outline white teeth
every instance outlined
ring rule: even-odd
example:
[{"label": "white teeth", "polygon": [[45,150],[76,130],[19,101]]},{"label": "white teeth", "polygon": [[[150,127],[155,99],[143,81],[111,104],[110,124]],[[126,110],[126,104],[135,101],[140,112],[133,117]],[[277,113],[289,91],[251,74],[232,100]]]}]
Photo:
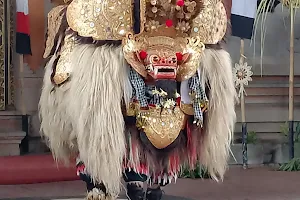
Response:
[{"label": "white teeth", "polygon": [[149,65],[149,70],[152,71],[153,71],[153,65]]},{"label": "white teeth", "polygon": [[168,176],[165,174],[164,176],[163,185],[165,185],[166,184],[168,180]]},{"label": "white teeth", "polygon": [[154,75],[157,75],[158,71],[158,68],[155,68],[154,71]]},{"label": "white teeth", "polygon": [[157,177],[153,176],[152,182],[155,183],[156,179],[156,178]]},{"label": "white teeth", "polygon": [[172,176],[169,176],[168,179],[170,185],[172,182]]},{"label": "white teeth", "polygon": [[147,65],[146,68],[147,71],[153,71],[153,65],[149,64],[151,65]]}]

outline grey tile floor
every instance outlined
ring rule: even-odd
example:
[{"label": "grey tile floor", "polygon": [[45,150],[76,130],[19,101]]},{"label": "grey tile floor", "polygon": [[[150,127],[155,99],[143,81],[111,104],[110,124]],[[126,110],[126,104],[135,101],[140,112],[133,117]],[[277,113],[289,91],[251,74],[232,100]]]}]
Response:
[{"label": "grey tile floor", "polygon": [[[50,197],[46,198],[40,197],[41,198],[37,197],[28,197],[26,198],[14,198],[4,199],[0,199],[1,200],[84,200],[84,197],[78,198],[80,197],[61,197],[63,198],[55,197]],[[172,196],[166,195],[165,195],[162,200],[190,200],[185,198]],[[123,197],[121,197],[116,200],[127,200],[127,198]]]},{"label": "grey tile floor", "polygon": [[[261,167],[244,170],[240,167],[231,167],[225,177],[224,182],[217,182],[210,180],[202,180],[182,179],[178,180],[177,184],[172,184],[164,188],[165,194],[174,196],[165,196],[165,200],[249,200],[300,200],[300,192],[299,188],[300,182],[300,172],[283,172],[275,171],[267,167]],[[85,184],[81,181],[75,181],[71,182],[50,183],[26,185],[0,185],[0,200],[67,200],[70,196],[75,200],[80,200],[77,198],[83,198],[85,194]],[[187,198],[179,198],[179,196]]]}]

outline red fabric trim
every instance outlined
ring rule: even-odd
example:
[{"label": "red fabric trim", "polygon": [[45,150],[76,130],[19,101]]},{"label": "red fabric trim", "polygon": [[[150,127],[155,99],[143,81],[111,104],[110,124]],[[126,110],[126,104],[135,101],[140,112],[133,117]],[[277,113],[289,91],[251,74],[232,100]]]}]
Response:
[{"label": "red fabric trim", "polygon": [[29,19],[29,15],[25,15],[25,14],[21,12],[17,12],[17,32],[27,34],[29,35],[30,33]]}]

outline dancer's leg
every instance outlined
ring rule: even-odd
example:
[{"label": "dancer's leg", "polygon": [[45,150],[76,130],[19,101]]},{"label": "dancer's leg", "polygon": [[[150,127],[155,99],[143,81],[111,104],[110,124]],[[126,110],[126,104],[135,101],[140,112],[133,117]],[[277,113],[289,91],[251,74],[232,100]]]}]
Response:
[{"label": "dancer's leg", "polygon": [[126,170],[125,169],[124,176],[124,180],[127,184],[127,195],[130,200],[143,200],[145,196],[144,190],[143,187],[143,183],[147,181],[147,176],[142,174],[138,174],[132,171]]},{"label": "dancer's leg", "polygon": [[107,193],[105,185],[101,183],[94,183],[91,178],[89,174],[86,172],[85,167],[83,162],[79,161],[76,166],[77,168],[77,174],[80,178],[80,179],[86,183],[86,187],[88,195],[87,194],[86,200],[110,200],[113,198]]},{"label": "dancer's leg", "polygon": [[163,192],[161,188],[164,187],[170,183],[168,182],[164,184],[163,183],[157,184],[158,183],[148,186],[146,194],[146,199],[149,200],[161,200],[162,198]]}]

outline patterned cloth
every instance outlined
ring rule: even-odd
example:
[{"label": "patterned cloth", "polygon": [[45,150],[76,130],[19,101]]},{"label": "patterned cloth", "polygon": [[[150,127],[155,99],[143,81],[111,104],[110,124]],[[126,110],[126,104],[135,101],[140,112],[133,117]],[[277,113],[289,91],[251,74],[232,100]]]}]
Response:
[{"label": "patterned cloth", "polygon": [[196,120],[201,120],[199,121],[203,122],[203,114],[201,108],[201,103],[203,102],[207,102],[208,100],[207,96],[206,95],[204,87],[202,86],[199,78],[197,72],[194,76],[189,79],[188,84],[191,91],[195,96],[195,100],[194,98],[193,100],[194,116]]},{"label": "patterned cloth", "polygon": [[148,103],[146,95],[146,86],[144,81],[140,75],[135,71],[131,68],[130,71],[129,75],[130,81],[134,89],[133,94],[136,98],[142,107],[147,107],[148,105]]}]

